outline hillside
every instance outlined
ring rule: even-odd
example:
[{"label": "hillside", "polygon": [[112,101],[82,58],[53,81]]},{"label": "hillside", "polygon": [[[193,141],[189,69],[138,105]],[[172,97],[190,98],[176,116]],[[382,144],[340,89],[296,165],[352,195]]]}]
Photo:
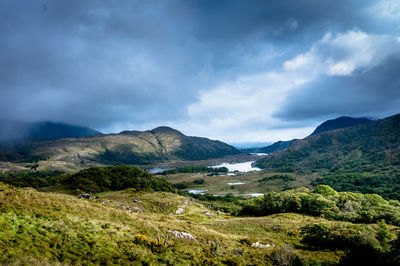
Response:
[{"label": "hillside", "polygon": [[317,182],[322,183],[326,181],[336,189],[366,192],[375,192],[387,197],[399,198],[400,178],[400,114],[373,122],[343,129],[338,129],[316,134],[295,142],[285,150],[271,155],[256,162],[256,166],[271,170],[302,173],[306,174],[317,173],[324,177]]},{"label": "hillside", "polygon": [[[332,130],[350,127],[355,126],[361,124],[371,123],[374,121],[366,118],[358,118],[348,117],[342,116],[344,117],[339,117],[335,119],[328,120],[319,125],[314,131],[311,135],[313,135],[324,132]],[[286,141],[278,141],[268,146],[261,148],[257,148],[257,152],[267,153],[271,153],[280,151],[285,149],[291,145],[296,139]]]},{"label": "hillside", "polygon": [[365,124],[374,122],[373,120],[366,118],[356,118],[343,116],[335,119],[327,120],[317,127],[311,135],[314,135],[319,133],[337,129],[350,127],[362,124]]},{"label": "hillside", "polygon": [[265,147],[259,149],[259,152],[267,153],[271,153],[286,149],[288,147],[297,139],[292,139],[294,140],[284,141],[278,141],[269,146]]},{"label": "hillside", "polygon": [[[109,191],[90,195],[87,199],[57,192],[40,192],[31,188],[18,188],[0,183],[0,263],[7,265],[117,265],[309,265],[334,265],[340,262],[344,265],[369,262],[375,265],[398,265],[399,241],[397,237],[400,208],[397,201],[388,202],[375,195],[365,195],[349,193],[338,193],[328,187],[321,186],[311,191],[304,189],[268,194],[264,197],[245,200],[232,197],[215,197],[208,200],[198,200],[186,195],[181,195],[160,191],[140,191],[131,188],[120,191]],[[243,205],[241,216],[220,212],[221,206]],[[386,217],[389,225],[384,222],[372,223],[382,217]],[[349,210],[349,205],[354,206],[354,210]]]},{"label": "hillside", "polygon": [[96,165],[135,164],[146,164],[171,160],[197,160],[221,157],[240,153],[237,149],[222,142],[205,138],[186,136],[180,132],[168,127],[161,127],[146,131],[125,131],[118,134],[98,135],[89,137],[73,138],[67,138],[56,140],[37,142],[23,143],[12,147],[8,146],[4,147],[0,153],[1,161],[27,162],[32,161],[40,161],[39,166],[55,168],[59,167],[63,168],[78,169]]},{"label": "hillside", "polygon": [[96,135],[102,133],[90,128],[60,123],[48,122],[24,122],[5,120],[0,120],[0,141],[7,141],[35,140],[33,141],[48,140],[73,137],[83,137]]}]

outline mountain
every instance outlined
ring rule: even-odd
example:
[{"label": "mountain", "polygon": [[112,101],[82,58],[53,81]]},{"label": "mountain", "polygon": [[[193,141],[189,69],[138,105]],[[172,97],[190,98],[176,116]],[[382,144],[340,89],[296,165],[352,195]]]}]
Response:
[{"label": "mountain", "polygon": [[288,147],[297,139],[292,139],[294,140],[284,141],[278,141],[269,146],[265,147],[259,149],[259,152],[266,153],[271,153],[286,149]]},{"label": "mountain", "polygon": [[356,118],[343,116],[335,119],[329,120],[326,121],[317,127],[311,135],[314,135],[319,133],[337,129],[350,127],[362,124],[365,124],[374,122],[375,121],[367,118]]},{"label": "mountain", "polygon": [[249,150],[249,151],[261,149],[259,148],[263,147],[273,144],[270,142],[237,142],[235,143],[228,143],[231,145],[240,150],[246,151]]},{"label": "mountain", "polygon": [[350,164],[353,170],[372,164],[376,166],[386,167],[395,165],[399,168],[400,160],[400,114],[373,122],[347,128],[332,130],[308,136],[304,139],[295,141],[287,149],[265,158],[258,161],[257,165],[266,168],[274,168],[285,164],[294,168],[323,169],[330,169],[344,166]]},{"label": "mountain", "polygon": [[241,153],[235,148],[222,142],[199,137],[189,137],[174,129],[167,127],[159,127],[152,130],[144,131],[124,131],[118,134],[108,134],[77,138],[68,138],[38,142],[28,142],[16,145],[12,147],[4,147],[0,153],[0,160],[17,162],[42,160],[41,165],[59,166],[65,168],[77,169],[95,165],[136,164],[145,164],[161,162],[171,160],[198,160],[216,158]]},{"label": "mountain", "polygon": [[0,123],[1,124],[0,131],[0,140],[4,141],[8,141],[35,140],[33,141],[48,140],[73,137],[83,137],[96,135],[101,133],[101,132],[85,127],[70,125],[61,123],[47,122],[22,122],[18,121],[2,120]]},{"label": "mountain", "polygon": [[339,190],[359,191],[365,193],[378,193],[385,196],[400,199],[400,114],[368,123],[360,124],[356,126],[328,131],[312,135],[304,139],[295,141],[286,149],[261,159],[256,162],[257,167],[283,172],[294,172],[309,175],[316,173],[323,179],[317,180],[315,184],[328,184]]},{"label": "mountain", "polygon": [[[343,116],[335,119],[325,121],[317,127],[311,135],[314,135],[319,133],[337,129],[350,127],[355,126],[361,124],[365,124],[374,122],[373,120],[366,118],[355,118]],[[288,148],[296,139],[286,141],[280,141],[276,142],[271,145],[262,148],[258,148],[256,152],[269,153],[277,152]]]}]

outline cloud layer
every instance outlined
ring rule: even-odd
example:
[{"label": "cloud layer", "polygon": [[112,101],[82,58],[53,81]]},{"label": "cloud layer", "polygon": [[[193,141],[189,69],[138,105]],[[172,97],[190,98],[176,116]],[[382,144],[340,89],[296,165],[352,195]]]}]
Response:
[{"label": "cloud layer", "polygon": [[163,124],[173,126],[189,134],[206,136],[232,142],[269,141],[305,136],[323,119],[344,115],[380,117],[400,112],[400,78],[396,71],[400,66],[400,6],[397,1],[350,0],[341,2],[301,0],[289,4],[276,1],[179,1],[77,1],[15,1],[0,1],[0,14],[2,21],[0,28],[0,118],[31,121],[48,120],[83,125],[110,132],[126,129],[142,129]]}]

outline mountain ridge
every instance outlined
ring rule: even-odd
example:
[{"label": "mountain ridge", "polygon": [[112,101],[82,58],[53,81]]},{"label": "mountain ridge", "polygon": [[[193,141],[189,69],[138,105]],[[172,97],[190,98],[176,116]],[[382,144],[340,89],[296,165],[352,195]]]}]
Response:
[{"label": "mountain ridge", "polygon": [[314,131],[311,135],[313,135],[324,132],[337,129],[350,127],[353,126],[370,123],[374,122],[375,121],[368,118],[362,118],[364,117],[357,118],[346,116],[342,116],[337,118],[328,120],[319,125]]},{"label": "mountain ridge", "polygon": [[[350,127],[355,126],[361,124],[365,124],[374,122],[375,121],[368,118],[357,118],[345,116],[341,116],[334,119],[327,120],[316,127],[316,128],[311,135],[315,135],[324,132],[337,129]],[[293,139],[286,141],[278,141],[268,146],[256,149],[257,152],[270,153],[277,152],[285,149],[289,147],[289,146],[298,139]]]},{"label": "mountain ridge", "polygon": [[77,169],[99,165],[105,165],[128,164],[140,165],[175,160],[200,160],[216,158],[241,153],[236,148],[220,141],[199,137],[187,136],[177,130],[167,127],[158,127],[151,130],[141,131],[124,131],[120,133],[96,135],[92,136],[76,138],[66,138],[54,140],[48,140],[36,142],[25,142],[11,147],[3,147],[0,151],[0,160],[18,162],[41,161],[41,165],[49,164],[53,166],[61,165]]},{"label": "mountain ridge", "polygon": [[286,149],[273,154],[265,158],[259,160],[255,163],[259,167],[281,171],[293,171],[331,173],[337,172],[370,173],[387,173],[394,170],[393,174],[400,174],[400,113],[371,123],[362,124],[351,127],[332,130],[309,136],[303,139],[295,141]]}]

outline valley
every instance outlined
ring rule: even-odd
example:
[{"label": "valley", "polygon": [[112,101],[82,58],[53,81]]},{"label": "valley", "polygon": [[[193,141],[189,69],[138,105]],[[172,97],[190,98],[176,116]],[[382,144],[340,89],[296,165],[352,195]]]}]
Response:
[{"label": "valley", "polygon": [[[380,120],[346,127],[330,129],[299,140],[276,144],[255,150],[239,150],[221,142],[195,137],[188,137],[175,130],[163,127],[150,131],[134,132],[23,143],[2,151],[0,182],[0,233],[0,263],[19,265],[143,264],[150,265],[351,265],[357,262],[391,265],[399,265],[400,203],[396,195],[399,169],[397,164],[399,115]],[[262,152],[270,149],[275,150],[268,154]]]},{"label": "valley", "polygon": [[400,266],[400,0],[294,1],[246,0],[157,0],[101,1],[1,0],[0,6],[0,266],[176,266]]}]

